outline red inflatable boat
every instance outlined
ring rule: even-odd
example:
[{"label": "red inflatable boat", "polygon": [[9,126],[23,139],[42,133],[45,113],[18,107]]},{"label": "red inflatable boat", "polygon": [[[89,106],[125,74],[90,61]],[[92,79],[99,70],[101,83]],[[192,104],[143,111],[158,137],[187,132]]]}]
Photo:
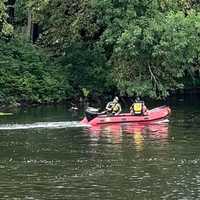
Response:
[{"label": "red inflatable boat", "polygon": [[167,106],[161,106],[148,111],[148,115],[136,116],[129,113],[125,113],[117,115],[111,116],[106,115],[104,114],[98,113],[98,110],[94,108],[89,107],[85,112],[85,118],[80,122],[84,124],[95,125],[102,124],[115,123],[119,123],[142,122],[142,123],[149,122],[160,121],[158,120],[166,119],[169,115],[171,113],[171,109]]}]

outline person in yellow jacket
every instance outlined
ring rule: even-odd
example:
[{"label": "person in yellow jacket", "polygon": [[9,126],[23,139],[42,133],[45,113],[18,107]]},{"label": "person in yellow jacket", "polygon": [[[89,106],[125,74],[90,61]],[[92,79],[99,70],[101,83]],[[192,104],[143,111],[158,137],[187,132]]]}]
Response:
[{"label": "person in yellow jacket", "polygon": [[121,105],[119,103],[119,98],[117,97],[115,97],[114,100],[108,103],[107,102],[106,109],[106,110],[108,114],[117,115],[121,112]]},{"label": "person in yellow jacket", "polygon": [[131,105],[130,110],[131,114],[136,115],[148,115],[148,110],[144,103],[144,101],[141,101],[139,97],[137,97],[134,103]]}]

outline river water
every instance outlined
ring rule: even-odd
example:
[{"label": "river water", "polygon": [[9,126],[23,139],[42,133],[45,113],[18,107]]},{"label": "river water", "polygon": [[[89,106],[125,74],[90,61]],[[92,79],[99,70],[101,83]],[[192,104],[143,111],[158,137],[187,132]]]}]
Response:
[{"label": "river water", "polygon": [[168,123],[157,124],[146,126],[138,125],[115,125],[99,127],[95,127],[80,126],[78,121],[82,118],[78,113],[70,112],[63,106],[51,107],[41,107],[21,110],[12,116],[2,116],[0,126],[0,199],[39,199],[59,199],[79,200],[98,199],[112,200],[147,199],[200,199],[200,103],[189,103],[181,100],[172,105],[172,114]]}]

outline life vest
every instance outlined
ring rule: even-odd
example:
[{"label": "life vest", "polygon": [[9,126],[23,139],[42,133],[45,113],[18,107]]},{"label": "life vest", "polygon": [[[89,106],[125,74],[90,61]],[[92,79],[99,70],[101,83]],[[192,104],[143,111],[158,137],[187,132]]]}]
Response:
[{"label": "life vest", "polygon": [[118,112],[120,108],[119,109],[119,104],[118,103],[112,106],[114,107],[112,108],[113,110],[113,112]]},{"label": "life vest", "polygon": [[134,114],[138,115],[143,114],[143,103],[141,102],[137,102],[133,104],[133,110]]},{"label": "life vest", "polygon": [[111,109],[109,112],[113,113],[117,113],[120,109],[120,107],[119,103],[117,103],[109,102],[107,107]]}]

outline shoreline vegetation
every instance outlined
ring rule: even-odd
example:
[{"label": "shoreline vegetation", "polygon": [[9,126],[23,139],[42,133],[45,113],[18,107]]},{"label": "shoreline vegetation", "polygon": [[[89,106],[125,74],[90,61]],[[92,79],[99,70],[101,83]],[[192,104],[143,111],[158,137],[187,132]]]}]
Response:
[{"label": "shoreline vegetation", "polygon": [[181,1],[175,0],[145,0],[141,1],[99,0],[26,0],[6,0],[0,2],[0,108],[5,109],[9,107],[67,103],[72,106],[80,104],[86,99],[97,102],[106,101],[117,95],[125,98],[138,96],[151,99],[163,99],[180,94],[200,93],[200,5],[197,1],[185,0]]}]

